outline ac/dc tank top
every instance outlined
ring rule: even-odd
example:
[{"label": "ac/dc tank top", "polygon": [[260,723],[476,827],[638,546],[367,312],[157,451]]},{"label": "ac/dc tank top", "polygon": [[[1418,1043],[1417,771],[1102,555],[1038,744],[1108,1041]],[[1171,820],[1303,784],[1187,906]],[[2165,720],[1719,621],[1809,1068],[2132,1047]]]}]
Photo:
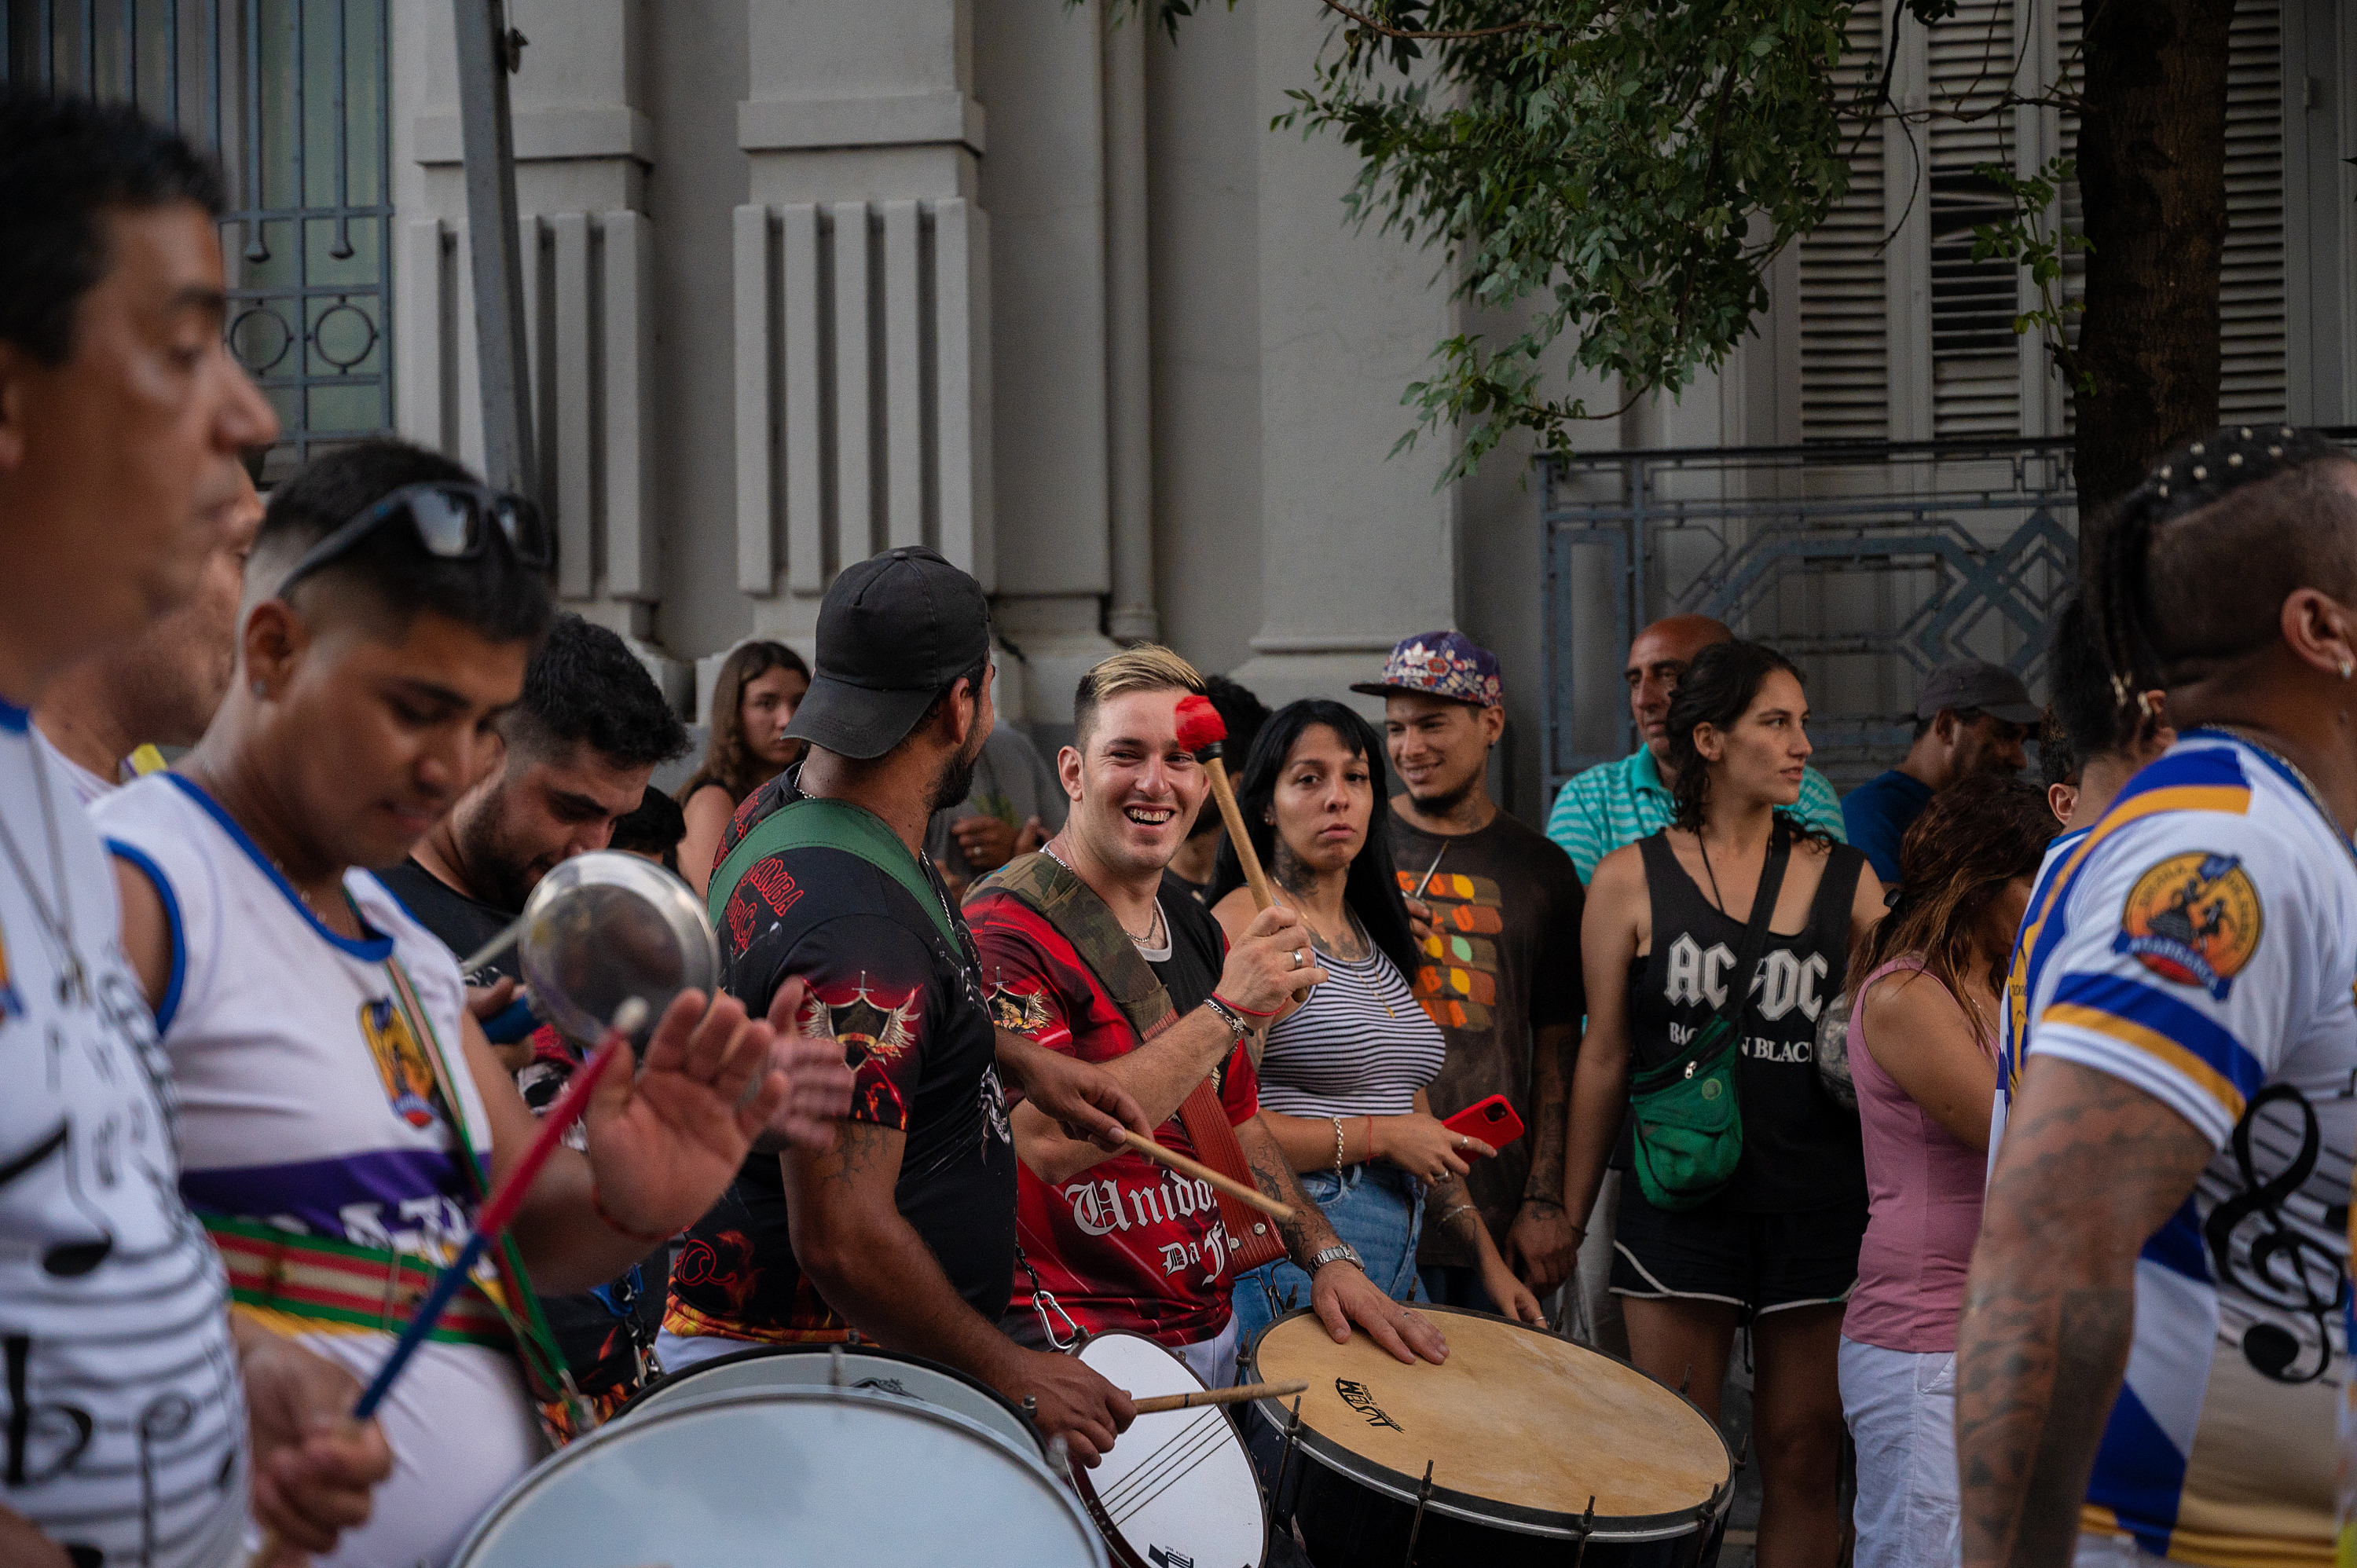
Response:
[{"label": "ac/dc tank top", "polygon": [[[1745,1146],[1734,1180],[1715,1203],[1748,1212],[1788,1212],[1864,1200],[1865,1184],[1859,1122],[1824,1090],[1814,1061],[1814,1043],[1822,1010],[1843,993],[1848,954],[1851,908],[1864,855],[1838,843],[1833,847],[1803,930],[1791,936],[1770,929],[1758,972],[1750,978],[1751,1004],[1738,1018],[1740,1052],[1737,1078]],[[1664,832],[1640,841],[1652,914],[1652,950],[1631,963],[1630,1013],[1631,1074],[1684,1048],[1726,1002],[1745,925],[1716,908],[1677,860]]]}]

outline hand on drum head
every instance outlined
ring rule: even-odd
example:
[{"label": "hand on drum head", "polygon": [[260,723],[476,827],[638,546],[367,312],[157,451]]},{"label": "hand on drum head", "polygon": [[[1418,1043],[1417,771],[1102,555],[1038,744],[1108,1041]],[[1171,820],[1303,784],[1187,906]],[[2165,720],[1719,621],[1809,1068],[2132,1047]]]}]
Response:
[{"label": "hand on drum head", "polygon": [[1339,1260],[1321,1268],[1312,1282],[1312,1306],[1336,1344],[1348,1343],[1354,1323],[1399,1361],[1411,1364],[1419,1358],[1437,1364],[1446,1360],[1449,1350],[1445,1337],[1429,1319],[1414,1313],[1389,1297],[1355,1265]]},{"label": "hand on drum head", "polygon": [[693,988],[681,993],[665,1011],[653,1034],[639,1073],[609,1071],[597,1082],[585,1120],[589,1160],[608,1221],[649,1235],[669,1235],[696,1219],[716,1200],[786,1096],[786,1083],[770,1063],[770,1025],[748,1019],[742,1003],[726,994],[707,1008],[703,993]]},{"label": "hand on drum head", "polygon": [[805,1004],[806,983],[798,976],[790,978],[779,989],[769,1010],[770,1067],[786,1079],[786,1091],[776,1113],[769,1119],[760,1142],[765,1151],[790,1144],[820,1152],[834,1145],[836,1120],[848,1112],[856,1079],[839,1041],[830,1036],[803,1035],[797,1021]]},{"label": "hand on drum head", "polygon": [[1072,1461],[1093,1468],[1136,1416],[1130,1396],[1071,1354],[1019,1349],[1022,1360],[1014,1376],[1000,1391],[1018,1402],[1028,1395],[1037,1400],[1034,1420],[1043,1438],[1065,1437]]}]

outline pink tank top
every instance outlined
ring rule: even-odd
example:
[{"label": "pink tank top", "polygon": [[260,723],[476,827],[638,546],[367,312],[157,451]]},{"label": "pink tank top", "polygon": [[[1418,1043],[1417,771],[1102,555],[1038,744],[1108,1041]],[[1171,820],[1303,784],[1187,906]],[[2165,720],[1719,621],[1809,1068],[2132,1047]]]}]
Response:
[{"label": "pink tank top", "polygon": [[[1857,1279],[1846,1310],[1842,1333],[1857,1342],[1911,1353],[1953,1352],[1966,1276],[1981,1216],[1986,1156],[1957,1141],[1875,1062],[1864,1036],[1864,997],[1873,985],[1896,972],[1922,969],[1920,960],[1907,956],[1880,965],[1864,982],[1848,1022],[1847,1051],[1860,1113],[1871,1215],[1860,1248]],[[1989,1082],[1994,1095],[1996,1067],[1992,1059]]]}]

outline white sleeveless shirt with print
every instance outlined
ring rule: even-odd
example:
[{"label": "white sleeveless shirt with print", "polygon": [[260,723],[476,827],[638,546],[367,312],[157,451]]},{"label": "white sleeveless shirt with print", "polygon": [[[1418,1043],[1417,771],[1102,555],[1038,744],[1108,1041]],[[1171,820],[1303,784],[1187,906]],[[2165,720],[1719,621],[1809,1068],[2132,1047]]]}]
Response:
[{"label": "white sleeveless shirt with print", "polygon": [[[474,1208],[458,1146],[438,1107],[429,1051],[399,1006],[389,966],[402,966],[448,1064],[472,1147],[488,1158],[490,1124],[462,1051],[465,992],[453,955],[370,873],[348,871],[343,886],[371,938],[353,941],[325,927],[240,826],[201,788],[176,773],[140,779],[92,809],[110,846],[157,887],[173,936],[173,965],[156,1019],[182,1108],[182,1191],[191,1208],[443,1262],[465,1240]],[[380,1413],[397,1468],[377,1493],[371,1520],[322,1563],[404,1567],[444,1563],[476,1516],[544,1452],[533,1411],[512,1356],[483,1346],[427,1342]],[[301,1341],[369,1379],[394,1341],[388,1331],[301,1320]]]}]

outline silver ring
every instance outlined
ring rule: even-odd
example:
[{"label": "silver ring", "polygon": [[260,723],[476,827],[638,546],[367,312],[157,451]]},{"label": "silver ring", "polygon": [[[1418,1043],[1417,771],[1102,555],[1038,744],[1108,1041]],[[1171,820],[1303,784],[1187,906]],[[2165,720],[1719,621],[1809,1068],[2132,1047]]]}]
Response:
[{"label": "silver ring", "polygon": [[1305,950],[1297,948],[1292,951],[1293,968],[1298,970],[1306,966]]}]

